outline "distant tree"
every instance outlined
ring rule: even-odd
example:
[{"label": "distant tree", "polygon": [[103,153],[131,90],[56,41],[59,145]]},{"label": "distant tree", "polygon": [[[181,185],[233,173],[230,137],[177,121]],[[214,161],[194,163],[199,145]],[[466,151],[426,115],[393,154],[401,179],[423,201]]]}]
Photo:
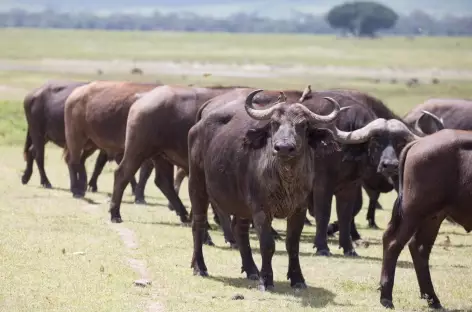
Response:
[{"label": "distant tree", "polygon": [[378,30],[392,28],[395,24],[398,18],[398,14],[388,7],[375,2],[367,2],[362,1],[358,2],[349,2],[333,7],[327,14],[326,19],[330,26],[350,33],[356,36],[368,36],[373,37]]}]

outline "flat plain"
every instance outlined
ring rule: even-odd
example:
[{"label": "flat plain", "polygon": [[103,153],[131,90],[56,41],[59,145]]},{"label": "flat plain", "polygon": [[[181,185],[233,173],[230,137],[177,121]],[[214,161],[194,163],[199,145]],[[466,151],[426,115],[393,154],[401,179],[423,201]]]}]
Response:
[{"label": "flat plain", "polygon": [[[362,236],[370,247],[358,246],[358,259],[345,258],[337,245],[337,237],[330,239],[331,258],[315,257],[312,245],[315,227],[309,225],[304,228],[300,250],[302,268],[309,288],[300,292],[292,291],[285,277],[288,261],[283,241],[277,242],[274,260],[275,292],[262,294],[241,274],[239,253],[226,247],[220,229],[211,231],[216,247],[203,246],[210,278],[194,277],[190,268],[192,241],[190,228],[181,226],[176,215],[167,209],[167,202],[150,180],[146,192],[149,206],[133,205],[129,187],[126,192],[122,209],[124,224],[110,224],[107,210],[116,164],[108,163],[99,181],[99,193],[88,192],[84,200],[73,199],[69,191],[68,172],[59,148],[48,145],[46,151],[46,170],[55,189],[41,189],[36,168],[28,185],[21,185],[20,177],[25,165],[22,154],[26,128],[22,100],[26,92],[50,79],[161,81],[167,83],[207,85],[243,85],[266,88],[302,89],[309,83],[313,89],[350,88],[366,91],[380,98],[400,116],[429,97],[452,97],[471,98],[471,82],[460,74],[472,69],[471,38],[420,38],[413,40],[400,37],[375,40],[340,39],[315,36],[158,33],[5,29],[0,31],[0,164],[0,230],[0,311],[236,311],[254,309],[261,311],[306,311],[314,309],[325,311],[380,311],[378,286],[382,256],[382,230],[368,230],[364,208],[356,220]],[[431,270],[437,292],[444,306],[452,310],[472,310],[469,286],[472,279],[471,238],[462,228],[444,222],[432,253]],[[400,256],[393,297],[399,310],[424,310],[426,303],[420,300],[416,277],[407,247]],[[379,225],[384,230],[390,217],[394,193],[380,197],[385,210],[377,211]],[[441,78],[438,84],[432,84],[430,74],[407,76],[413,72],[434,73],[433,69],[458,73],[455,77]],[[181,70],[193,63],[193,72],[171,71],[160,73],[154,63],[179,64]],[[311,66],[340,69],[329,75],[292,71]],[[256,263],[260,262],[257,236],[251,231],[251,242]],[[142,278],[151,280],[153,285],[143,288],[134,286],[132,282]],[[272,66],[276,75],[256,75],[262,66]],[[103,66],[116,59],[122,69],[108,70]],[[285,237],[285,220],[276,220],[275,227]],[[180,194],[186,206],[190,206],[185,182]],[[130,75],[132,66],[143,68],[143,75]],[[419,84],[410,87],[404,82],[411,78],[419,78]],[[89,175],[93,169],[94,156],[87,163]],[[249,68],[241,74],[230,70],[239,67]],[[231,300],[235,294],[243,294],[244,300]],[[292,73],[284,76],[283,67]],[[215,68],[226,66],[219,73]],[[362,75],[363,69],[372,76]],[[397,69],[385,72],[385,68]]]}]

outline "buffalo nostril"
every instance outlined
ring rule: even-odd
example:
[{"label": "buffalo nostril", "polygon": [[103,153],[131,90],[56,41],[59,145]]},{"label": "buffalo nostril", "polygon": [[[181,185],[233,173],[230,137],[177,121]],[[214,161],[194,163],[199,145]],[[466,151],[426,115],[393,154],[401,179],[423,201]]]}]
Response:
[{"label": "buffalo nostril", "polygon": [[275,151],[279,152],[280,150],[280,146],[276,145],[274,147]]},{"label": "buffalo nostril", "polygon": [[288,151],[291,153],[295,151],[295,147],[292,146],[288,148]]}]

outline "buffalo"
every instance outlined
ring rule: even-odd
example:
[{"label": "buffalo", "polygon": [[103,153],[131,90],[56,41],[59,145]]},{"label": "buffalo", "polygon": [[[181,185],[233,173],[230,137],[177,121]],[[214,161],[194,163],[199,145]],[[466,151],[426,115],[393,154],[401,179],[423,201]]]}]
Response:
[{"label": "buffalo", "polygon": [[393,209],[392,217],[383,237],[383,257],[380,286],[381,293],[380,302],[384,307],[393,308],[392,295],[397,260],[404,246],[408,243],[419,285],[421,298],[426,299],[429,306],[438,309],[442,306],[434,289],[429,268],[429,257],[441,224],[447,216],[465,229],[469,233],[472,229],[472,212],[470,208],[472,189],[470,183],[472,176],[470,165],[472,161],[472,132],[460,130],[444,129],[407,145],[402,152],[400,159],[399,172],[399,195]]},{"label": "buffalo", "polygon": [[[47,83],[27,94],[24,100],[24,108],[27,126],[26,138],[24,148],[24,158],[26,162],[26,168],[22,176],[21,180],[23,184],[27,184],[31,177],[33,170],[33,162],[36,161],[40,176],[40,182],[43,187],[48,188],[52,187],[44,168],[44,156],[46,143],[50,141],[62,148],[65,146],[64,106],[67,98],[76,88],[86,85],[88,82],[58,81],[48,81]],[[93,176],[89,183],[90,186],[95,192],[97,188],[97,179],[105,164],[110,157],[103,151],[101,151],[97,159]],[[81,163],[84,163],[91,153],[82,154]],[[136,182],[133,177],[131,184],[134,193]],[[106,158],[105,162],[101,161]]]},{"label": "buffalo", "polygon": [[[194,242],[194,250],[191,265],[195,274],[203,276],[208,275],[202,251],[202,245],[205,234],[208,204],[210,203],[220,210],[234,216],[232,225],[240,251],[242,262],[242,269],[249,279],[259,279],[261,290],[269,290],[273,288],[273,274],[271,260],[275,250],[275,244],[271,232],[271,223],[274,218],[288,218],[286,244],[289,260],[287,276],[293,288],[307,288],[299,263],[299,242],[306,214],[306,200],[313,188],[315,155],[335,149],[335,144],[327,131],[318,129],[320,125],[325,125],[336,120],[340,111],[339,103],[330,98],[324,99],[334,107],[334,111],[325,116],[315,114],[302,104],[298,103],[299,94],[268,91],[261,94],[262,101],[277,102],[269,108],[255,109],[253,101],[254,97],[263,90],[245,90],[228,93],[212,99],[206,107],[206,112],[190,131],[188,137],[189,159],[189,191],[193,214],[192,230]],[[260,273],[253,260],[248,233],[251,218],[253,220],[260,242],[262,265]]]},{"label": "buffalo", "polygon": [[[311,205],[310,209],[316,220],[316,232],[314,244],[317,255],[331,255],[327,242],[327,233],[331,210],[332,195],[336,195],[337,211],[340,229],[339,243],[346,256],[357,256],[352,244],[351,235],[351,226],[353,222],[353,212],[359,209],[362,182],[370,180],[374,177],[381,180],[383,175],[385,179],[398,170],[398,154],[395,148],[405,146],[415,130],[410,128],[379,100],[367,94],[358,91],[348,90],[327,90],[329,91],[308,92],[304,104],[312,111],[319,114],[329,112],[329,105],[322,101],[322,97],[332,97],[343,107],[351,107],[346,113],[341,115],[336,121],[335,128],[331,127],[334,134],[344,133],[339,137],[342,151],[335,151],[332,155],[315,158],[315,165],[316,177],[313,192],[313,201],[307,201]],[[425,123],[434,123],[438,121],[426,114]],[[379,119],[374,123],[369,122]],[[356,131],[363,129],[360,133]]]},{"label": "buffalo", "polygon": [[[64,155],[71,171],[71,191],[76,198],[84,197],[86,188],[86,174],[84,164],[79,160],[82,154],[89,153],[99,148],[106,151],[108,155],[114,155],[121,158],[124,150],[127,119],[130,108],[133,104],[142,94],[151,90],[157,86],[156,84],[149,84],[113,81],[96,81],[80,87],[73,91],[66,101],[64,115],[66,140],[67,144],[64,150]],[[156,174],[155,182],[158,187],[171,202],[182,222],[188,222],[188,213],[173,189],[172,185],[173,171],[173,166],[163,159],[159,159],[159,169]],[[142,163],[145,172],[149,175],[152,170],[152,164],[146,158]],[[143,190],[135,193],[137,203],[140,196],[144,196]],[[139,179],[145,183],[145,179]],[[128,181],[132,180],[133,176]]]}]

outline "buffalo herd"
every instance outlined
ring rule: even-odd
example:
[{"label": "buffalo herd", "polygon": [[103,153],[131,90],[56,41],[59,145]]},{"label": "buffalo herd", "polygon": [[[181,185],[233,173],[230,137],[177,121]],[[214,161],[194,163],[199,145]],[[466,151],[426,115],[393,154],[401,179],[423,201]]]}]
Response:
[{"label": "buffalo herd", "polygon": [[[272,227],[273,218],[287,219],[286,246],[289,261],[287,276],[293,288],[300,289],[306,286],[299,259],[300,238],[308,213],[316,219],[316,232],[313,242],[317,255],[329,257],[328,236],[339,230],[339,245],[347,257],[358,256],[353,243],[361,238],[354,221],[362,206],[362,188],[370,198],[367,215],[368,226],[376,229],[375,214],[380,194],[395,191],[397,195],[390,222],[383,236],[383,258],[380,282],[380,302],[384,307],[394,308],[392,294],[398,256],[408,241],[422,298],[433,308],[442,308],[434,289],[429,269],[429,256],[442,222],[446,218],[464,227],[467,232],[472,231],[472,172],[467,164],[472,160],[472,113],[472,101],[457,99],[431,99],[417,106],[404,117],[398,116],[380,100],[366,93],[353,90],[337,89],[313,91],[309,85],[303,90],[263,90],[240,86],[203,87],[111,81],[76,82],[70,81],[50,81],[26,95],[24,102],[27,130],[24,152],[26,168],[21,179],[23,184],[29,183],[36,160],[42,187],[52,188],[44,167],[45,144],[50,141],[63,148],[70,177],[70,191],[75,198],[83,198],[88,190],[97,191],[97,179],[108,161],[117,161],[109,213],[112,223],[124,222],[120,210],[124,189],[130,183],[137,203],[145,204],[144,187],[154,168],[156,185],[169,201],[169,209],[174,210],[182,223],[191,224],[193,239],[193,254],[191,266],[195,275],[208,276],[202,244],[213,245],[209,232],[208,207],[212,207],[216,222],[221,226],[227,243],[240,251],[242,271],[249,279],[258,280],[261,291],[274,288],[272,264],[277,233]],[[251,223],[259,238],[262,263],[259,270],[253,259],[249,238]],[[190,213],[179,198],[180,184],[187,175],[191,206]],[[88,182],[84,163],[98,149],[99,153],[91,178]],[[337,221],[330,224],[331,205],[335,196]],[[139,170],[138,182],[134,177]]]}]

